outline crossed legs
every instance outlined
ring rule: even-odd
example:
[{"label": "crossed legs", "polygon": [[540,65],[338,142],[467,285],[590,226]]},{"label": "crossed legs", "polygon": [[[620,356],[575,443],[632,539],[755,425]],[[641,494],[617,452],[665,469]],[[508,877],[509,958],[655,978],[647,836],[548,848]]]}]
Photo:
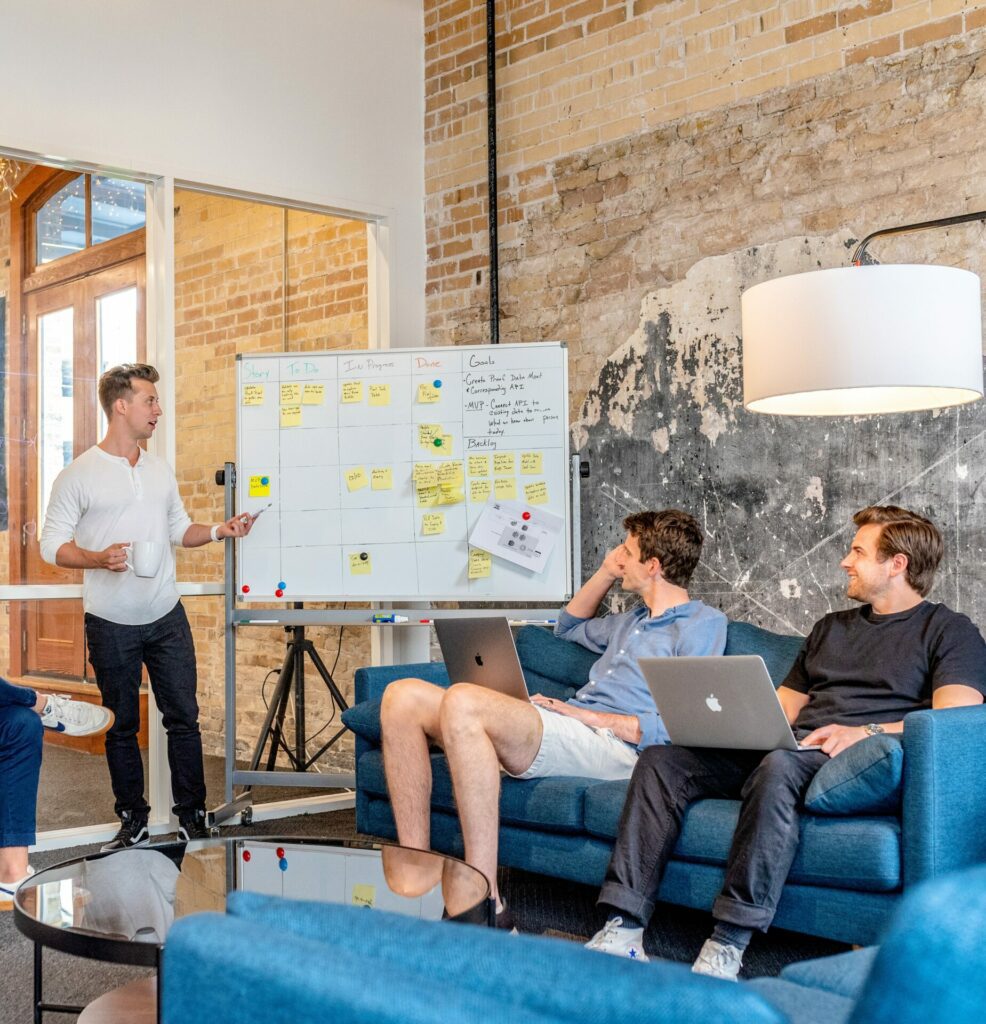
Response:
[{"label": "crossed legs", "polygon": [[465,860],[486,875],[495,899],[499,815],[500,767],[517,776],[530,767],[541,745],[541,717],[532,705],[469,683],[457,683],[447,690],[416,678],[397,680],[385,689],[381,711],[385,771],[400,844],[424,850],[430,849],[430,803],[432,780],[428,746],[434,744],[443,747],[449,763],[465,847]]}]

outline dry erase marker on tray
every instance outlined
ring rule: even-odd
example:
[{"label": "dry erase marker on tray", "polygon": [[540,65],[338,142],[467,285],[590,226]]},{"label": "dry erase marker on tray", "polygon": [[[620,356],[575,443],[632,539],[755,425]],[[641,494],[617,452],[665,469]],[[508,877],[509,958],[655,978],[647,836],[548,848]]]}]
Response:
[{"label": "dry erase marker on tray", "polygon": [[404,623],[408,622],[408,617],[389,613],[375,613],[371,618],[371,623]]}]

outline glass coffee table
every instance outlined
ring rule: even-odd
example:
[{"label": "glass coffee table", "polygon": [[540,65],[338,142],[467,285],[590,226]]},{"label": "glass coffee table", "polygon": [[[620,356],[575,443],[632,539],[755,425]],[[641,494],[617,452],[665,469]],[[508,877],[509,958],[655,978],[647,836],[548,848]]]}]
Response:
[{"label": "glass coffee table", "polygon": [[159,969],[169,928],[177,918],[201,911],[225,911],[227,893],[240,889],[290,899],[339,903],[405,914],[425,919],[492,925],[489,885],[484,875],[456,858],[395,845],[326,838],[236,836],[184,843],[170,842],[78,858],[35,873],[17,892],[13,903],[16,928],[34,943],[34,1021],[41,1024],[45,1012],[81,1014],[79,1022],[119,1020],[150,1022],[160,1018],[156,978],[145,979],[103,996],[86,1008],[43,1001],[43,947],[91,959]]}]

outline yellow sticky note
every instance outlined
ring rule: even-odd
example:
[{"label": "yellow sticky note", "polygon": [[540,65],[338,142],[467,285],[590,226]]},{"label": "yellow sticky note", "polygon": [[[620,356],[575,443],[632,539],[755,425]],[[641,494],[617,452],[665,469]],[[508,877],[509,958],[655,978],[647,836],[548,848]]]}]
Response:
[{"label": "yellow sticky note", "polygon": [[450,484],[462,486],[464,482],[462,463],[457,461],[440,463],[437,472],[439,484]]},{"label": "yellow sticky note", "polygon": [[350,493],[367,487],[369,483],[365,468],[361,466],[346,471],[344,475],[347,487]]},{"label": "yellow sticky note", "polygon": [[450,505],[457,504],[465,500],[463,490],[459,487],[452,485],[441,485],[439,488],[439,499],[438,504],[443,505]]},{"label": "yellow sticky note", "polygon": [[258,406],[263,405],[264,399],[264,386],[259,384],[252,384],[243,386],[242,401],[243,406]]},{"label": "yellow sticky note", "polygon": [[515,456],[511,451],[506,453],[495,453],[493,457],[493,470],[494,474],[513,474],[515,470]]},{"label": "yellow sticky note", "polygon": [[270,497],[270,492],[269,477],[260,475],[252,475],[249,479],[249,497],[255,498]]},{"label": "yellow sticky note", "polygon": [[527,503],[536,505],[548,503],[548,495],[547,486],[545,481],[538,481],[533,483],[525,484],[524,489],[525,499]]},{"label": "yellow sticky note", "polygon": [[489,456],[484,454],[482,455],[470,455],[468,458],[468,473],[470,477],[479,476],[488,476],[489,472]]},{"label": "yellow sticky note", "polygon": [[445,532],[445,517],[444,513],[439,512],[435,513],[425,513],[422,517],[422,535],[429,536],[441,534]]},{"label": "yellow sticky note", "polygon": [[368,402],[370,406],[389,406],[391,403],[391,388],[390,384],[380,383],[371,383],[368,388],[369,396]]},{"label": "yellow sticky note", "polygon": [[345,404],[360,403],[363,399],[363,385],[362,381],[345,381],[342,385],[342,402]]},{"label": "yellow sticky note", "polygon": [[440,494],[440,488],[436,486],[432,487],[418,487],[416,496],[418,507],[432,507],[439,504]]},{"label": "yellow sticky note", "polygon": [[351,905],[372,909],[375,905],[375,899],[376,887],[369,884],[354,884],[352,892]]},{"label": "yellow sticky note", "polygon": [[375,468],[371,470],[371,490],[391,490],[393,486],[392,475],[392,468],[387,467],[385,468]]},{"label": "yellow sticky note", "polygon": [[280,386],[280,402],[281,406],[295,405],[300,404],[302,396],[302,388],[300,383],[282,383]]},{"label": "yellow sticky note", "polygon": [[371,561],[369,553],[365,552],[358,552],[349,554],[349,566],[351,575],[371,575]]},{"label": "yellow sticky note", "polygon": [[438,470],[436,465],[425,463],[415,463],[413,470],[413,479],[414,483],[419,490],[423,488],[434,488],[438,486]]},{"label": "yellow sticky note", "polygon": [[418,424],[418,440],[419,446],[430,450],[434,448],[434,443],[435,439],[440,438],[442,433],[442,429],[440,424],[425,423]]},{"label": "yellow sticky note", "polygon": [[418,385],[417,398],[417,402],[423,404],[430,404],[437,403],[440,398],[440,391],[431,384],[427,383],[422,383]]},{"label": "yellow sticky note", "polygon": [[502,500],[515,500],[517,495],[515,478],[510,477],[504,478],[496,478],[494,482],[494,493],[496,498]]},{"label": "yellow sticky note", "polygon": [[302,417],[301,405],[282,405],[280,413],[280,427],[285,427],[300,426]]},{"label": "yellow sticky note", "polygon": [[303,389],[302,404],[307,405],[319,405],[323,403],[324,399],[324,395],[325,385],[321,383],[305,383]]},{"label": "yellow sticky note", "polygon": [[537,475],[542,473],[542,452],[525,452],[521,454],[520,467],[521,474]]},{"label": "yellow sticky note", "polygon": [[490,553],[484,550],[476,548],[470,548],[469,552],[468,567],[468,577],[470,580],[474,579],[489,578],[491,574],[492,561],[492,557]]},{"label": "yellow sticky note", "polygon": [[453,453],[453,436],[449,434],[442,434],[441,439],[442,443],[440,447],[443,455],[451,456]]},{"label": "yellow sticky note", "polygon": [[492,485],[490,480],[486,479],[475,479],[470,481],[470,501],[481,503],[488,500],[492,491]]}]

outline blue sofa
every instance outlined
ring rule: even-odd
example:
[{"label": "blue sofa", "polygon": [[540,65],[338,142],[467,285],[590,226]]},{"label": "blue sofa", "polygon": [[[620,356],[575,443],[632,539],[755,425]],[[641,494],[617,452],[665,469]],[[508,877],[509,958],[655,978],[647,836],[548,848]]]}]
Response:
[{"label": "blue sofa", "polygon": [[595,1024],[624,1024],[628,1020],[655,1020],[676,1024],[981,1024],[986,1000],[986,867],[926,883],[907,895],[881,946],[789,966],[780,976],[735,984],[691,974],[686,966],[660,961],[642,964],[589,951],[564,940],[509,935],[499,930],[413,919],[354,907],[293,901],[239,892],[230,894],[227,914],[199,914],[178,921],[169,934],[162,965],[162,1024],[212,1024],[216,1019],[246,1024],[293,1024],[326,1020],[338,1024],[473,1024],[477,1021],[534,1024],[591,1021]]},{"label": "blue sofa", "polygon": [[[905,727],[903,796],[900,814],[832,817],[803,814],[800,846],[774,922],[775,926],[859,945],[872,944],[885,926],[902,893],[915,883],[986,859],[986,787],[982,783],[982,744],[986,731],[985,707],[910,714]],[[601,883],[615,838],[627,783],[557,777],[528,781],[503,779],[499,863],[595,886]],[[397,837],[387,796],[380,745],[379,700],[384,688],[397,677],[416,676],[446,687],[450,683],[441,662],[359,669],[355,676],[356,702],[342,717],[356,734],[357,828],[368,835]],[[676,850],[662,883],[660,898],[668,903],[708,910],[723,884],[724,867],[740,806],[738,801],[706,799],[690,805]],[[596,656],[537,627],[524,627],[517,635],[518,652],[531,691],[566,698],[584,683]],[[777,635],[747,623],[729,622],[726,654],[761,654],[776,685],[781,682],[803,643],[802,638]],[[433,756],[432,842],[435,849],[461,855],[462,847],[449,773],[444,757],[436,752]]]}]

